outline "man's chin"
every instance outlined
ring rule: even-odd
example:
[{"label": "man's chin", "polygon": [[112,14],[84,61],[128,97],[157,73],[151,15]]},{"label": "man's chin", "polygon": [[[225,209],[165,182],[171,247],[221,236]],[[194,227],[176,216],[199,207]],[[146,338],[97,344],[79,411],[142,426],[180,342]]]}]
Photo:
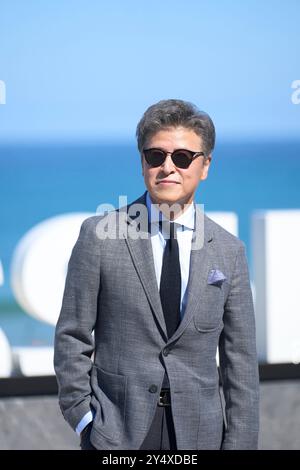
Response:
[{"label": "man's chin", "polygon": [[[174,210],[176,205],[181,206],[177,208],[179,212],[181,211],[184,205],[188,204],[188,202],[186,199],[179,195],[175,196],[167,195],[161,195],[154,194],[156,195],[151,195],[151,199],[153,203],[160,206],[160,205],[173,206]],[[162,207],[159,209],[163,209]]]},{"label": "man's chin", "polygon": [[155,204],[165,204],[170,205],[178,203],[180,203],[181,199],[180,197],[173,196],[173,197],[168,195],[164,196],[165,195],[158,195],[160,196],[155,195],[152,199]]},{"label": "man's chin", "polygon": [[155,188],[155,190],[153,191],[149,191],[152,201],[158,204],[165,203],[175,203],[178,201],[182,198],[182,193],[181,195],[177,188]]}]

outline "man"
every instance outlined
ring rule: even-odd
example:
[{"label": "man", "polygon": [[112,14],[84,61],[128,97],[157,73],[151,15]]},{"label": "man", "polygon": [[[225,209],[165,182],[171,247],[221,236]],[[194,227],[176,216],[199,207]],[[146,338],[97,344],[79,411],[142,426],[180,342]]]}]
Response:
[{"label": "man", "polygon": [[[84,221],[70,258],[61,312],[56,330],[54,363],[58,381],[60,407],[65,418],[81,437],[81,448],[86,449],[256,449],[258,438],[258,369],[256,351],[254,313],[244,243],[207,217],[193,200],[199,182],[207,179],[215,138],[214,126],[209,116],[190,103],[179,100],[164,100],[150,107],[137,126],[138,147],[141,154],[142,170],[147,191],[133,203],[109,214],[90,217]],[[224,393],[225,409],[221,398],[216,359],[217,347],[219,351],[219,369]]]}]

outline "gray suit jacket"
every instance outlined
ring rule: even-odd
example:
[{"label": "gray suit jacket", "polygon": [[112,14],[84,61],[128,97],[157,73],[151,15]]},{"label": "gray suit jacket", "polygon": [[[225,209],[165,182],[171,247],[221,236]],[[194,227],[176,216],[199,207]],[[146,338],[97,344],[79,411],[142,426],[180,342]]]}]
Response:
[{"label": "gray suit jacket", "polygon": [[[254,312],[244,243],[204,215],[204,220],[196,206],[196,231],[202,230],[204,221],[204,243],[202,249],[192,250],[187,304],[184,316],[175,334],[168,340],[156,279],[150,238],[99,239],[97,226],[107,216],[91,216],[83,222],[69,261],[62,306],[56,329],[54,364],[59,387],[59,403],[64,417],[74,429],[83,417],[92,407],[95,413],[90,442],[98,449],[139,449],[147,433],[155,413],[158,396],[166,368],[170,382],[173,417],[178,449],[256,449],[258,439],[258,423],[259,385],[256,349]],[[219,269],[227,277],[223,283],[208,284],[208,276],[212,269]],[[220,369],[226,406],[224,410],[221,399],[216,354],[219,347]],[[127,215],[128,205],[125,212],[127,224],[135,226],[134,216]],[[135,202],[145,204],[145,194]]]}]

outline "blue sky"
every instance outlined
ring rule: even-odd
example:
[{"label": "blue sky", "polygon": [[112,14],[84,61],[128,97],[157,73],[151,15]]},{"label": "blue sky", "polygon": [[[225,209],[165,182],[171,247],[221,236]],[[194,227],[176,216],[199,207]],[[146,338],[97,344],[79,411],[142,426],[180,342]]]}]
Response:
[{"label": "blue sky", "polygon": [[281,1],[277,0],[221,0],[203,1],[154,0],[150,1],[134,0],[86,1],[62,0],[42,1],[3,0],[1,4],[0,27],[0,79],[6,83],[6,105],[0,105],[0,142],[71,140],[124,139],[133,140],[137,123],[146,108],[161,99],[179,98],[191,101],[210,114],[217,128],[217,135],[230,139],[257,138],[262,139],[297,138],[300,134],[300,106],[292,103],[292,82],[300,78],[299,24],[300,4],[298,0]]}]

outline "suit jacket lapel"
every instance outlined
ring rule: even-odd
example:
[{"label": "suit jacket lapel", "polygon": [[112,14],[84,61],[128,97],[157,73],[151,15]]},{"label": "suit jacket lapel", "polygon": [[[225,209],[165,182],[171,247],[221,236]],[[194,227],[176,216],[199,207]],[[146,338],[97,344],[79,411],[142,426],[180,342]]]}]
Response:
[{"label": "suit jacket lapel", "polygon": [[[145,238],[141,237],[134,239],[129,236],[125,239],[134,264],[154,314],[160,327],[161,331],[167,341],[167,331],[158,288],[155,271],[149,224],[147,222],[147,233],[145,233]],[[133,204],[142,204],[146,207],[146,191],[141,197],[128,206],[128,210]],[[135,228],[137,224],[135,220],[138,216],[131,215],[128,215],[127,219],[127,223]]]}]

